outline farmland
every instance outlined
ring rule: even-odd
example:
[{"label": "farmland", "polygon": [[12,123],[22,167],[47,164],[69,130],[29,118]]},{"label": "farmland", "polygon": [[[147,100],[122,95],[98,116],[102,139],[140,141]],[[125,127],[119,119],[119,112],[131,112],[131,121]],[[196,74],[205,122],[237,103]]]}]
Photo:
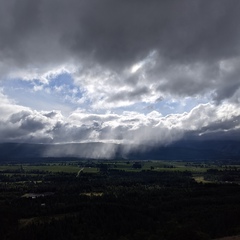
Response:
[{"label": "farmland", "polygon": [[2,227],[0,232],[4,239],[107,239],[144,239],[148,240],[161,239],[169,240],[174,239],[213,239],[240,234],[240,166],[235,162],[227,161],[201,162],[153,160],[138,161],[116,160],[84,160],[52,161],[48,159],[42,159],[38,162],[6,163],[0,165],[0,222]]}]

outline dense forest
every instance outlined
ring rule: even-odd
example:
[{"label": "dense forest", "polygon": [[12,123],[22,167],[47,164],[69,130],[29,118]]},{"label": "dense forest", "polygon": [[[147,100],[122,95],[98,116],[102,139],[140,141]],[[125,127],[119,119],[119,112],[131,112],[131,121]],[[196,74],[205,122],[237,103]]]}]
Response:
[{"label": "dense forest", "polygon": [[[99,239],[110,240],[114,239],[129,240],[141,239],[146,240],[165,239],[163,240],[211,239],[240,233],[240,187],[237,181],[225,181],[224,177],[232,171],[235,178],[240,175],[238,169],[228,169],[220,170],[208,169],[205,173],[206,183],[195,181],[190,171],[161,171],[137,169],[135,163],[130,163],[133,171],[126,171],[116,168],[109,168],[110,164],[97,164],[98,172],[81,172],[81,165],[78,174],[69,172],[57,172],[34,170],[25,173],[21,164],[11,173],[5,169],[1,171],[0,178],[0,229],[1,239],[17,239],[21,240],[32,239],[79,239],[90,240]],[[215,180],[210,183],[210,178]]]}]

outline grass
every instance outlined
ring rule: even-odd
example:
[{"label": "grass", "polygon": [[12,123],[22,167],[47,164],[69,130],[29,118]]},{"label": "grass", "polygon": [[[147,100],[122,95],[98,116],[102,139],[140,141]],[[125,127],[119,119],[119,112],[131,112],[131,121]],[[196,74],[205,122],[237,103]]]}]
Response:
[{"label": "grass", "polygon": [[85,193],[81,193],[80,195],[82,196],[93,197],[99,197],[103,196],[103,192],[89,192]]},{"label": "grass", "polygon": [[[212,168],[221,169],[221,168],[215,165],[209,165],[194,162],[172,161],[161,160],[131,161],[123,161],[119,160],[121,161],[103,162],[103,164],[109,164],[111,165],[110,169],[117,169],[127,171],[140,171],[144,170],[163,171],[182,171],[180,172],[188,171],[194,174],[201,174],[205,173],[208,169]],[[75,173],[77,174],[81,168],[84,168],[82,172],[87,173],[95,173],[99,172],[99,169],[95,167],[83,167],[85,166],[79,167],[76,163],[72,162],[67,164],[61,163],[51,163],[39,165],[29,164],[14,164],[16,165],[10,164],[0,165],[0,173],[4,171],[10,174],[18,170],[23,169],[25,174],[33,174],[35,173],[30,171],[36,171],[51,172],[55,173],[58,172]],[[143,167],[139,169],[135,169],[132,167],[135,162],[140,162]],[[239,165],[233,167],[240,169]]]},{"label": "grass", "polygon": [[236,235],[238,236],[231,236],[222,238],[214,239],[217,240],[240,240],[240,235]]},{"label": "grass", "polygon": [[20,169],[20,165],[0,165],[0,172],[3,171],[15,171]]},{"label": "grass", "polygon": [[152,161],[140,161],[138,162],[142,163],[142,168],[137,170],[132,168],[133,162],[128,163],[118,162],[115,163],[116,169],[128,171],[138,171],[145,170],[164,171],[179,171],[183,172],[184,171],[188,171],[194,173],[203,173],[207,171],[210,167],[203,166],[203,167],[198,166],[193,164],[187,165],[186,162],[174,161],[167,161],[161,160],[163,161],[154,160],[150,160]]},{"label": "grass", "polygon": [[57,164],[51,165],[52,164],[46,165],[34,165],[28,164],[20,165],[16,164],[18,165],[1,165],[0,168],[0,172],[6,171],[12,173],[14,173],[14,171],[20,170],[22,165],[22,169],[26,172],[36,171],[53,172],[63,172],[72,173],[76,173],[78,172],[80,168],[76,165],[61,165]]},{"label": "grass", "polygon": [[49,223],[53,220],[60,220],[66,218],[64,217],[73,216],[77,214],[75,213],[67,213],[65,214],[57,214],[48,216],[44,216],[28,218],[23,218],[19,220],[19,227],[20,229],[33,224],[38,224]]},{"label": "grass", "polygon": [[28,165],[24,165],[23,168],[26,171],[32,171],[37,170],[41,171],[56,172],[61,172],[76,173],[78,172],[80,168],[78,166],[66,165],[67,166],[62,165],[58,165],[42,166],[36,166]]},{"label": "grass", "polygon": [[87,173],[95,173],[99,172],[99,169],[94,167],[86,167],[88,168],[84,168],[82,172]]},{"label": "grass", "polygon": [[204,180],[204,177],[202,176],[195,176],[193,177],[196,182],[201,183],[212,183],[212,181],[208,181]]}]

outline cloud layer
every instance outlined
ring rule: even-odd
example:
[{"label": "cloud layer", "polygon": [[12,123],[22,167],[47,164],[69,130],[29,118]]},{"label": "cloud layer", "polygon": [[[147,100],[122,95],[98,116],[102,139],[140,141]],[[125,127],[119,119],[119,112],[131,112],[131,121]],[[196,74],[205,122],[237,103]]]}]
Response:
[{"label": "cloud layer", "polygon": [[[125,143],[137,145],[142,144],[151,146],[158,145],[165,145],[185,137],[194,139],[200,137],[203,139],[213,138],[217,134],[225,138],[233,132],[238,133],[240,128],[240,110],[236,104],[224,104],[217,106],[210,104],[205,104],[199,105],[187,113],[162,116],[159,112],[155,111],[145,114],[130,111],[119,114],[110,113],[100,114],[88,113],[84,111],[76,110],[70,116],[65,117],[58,111],[43,112],[34,111],[28,108],[20,106],[8,101],[6,101],[0,108],[2,114],[0,118],[0,142],[26,142],[47,143],[102,142]],[[234,139],[239,139],[239,135],[235,134]]]},{"label": "cloud layer", "polygon": [[[213,0],[209,1],[195,0],[150,1],[140,0],[119,1],[115,0],[51,0],[40,0],[36,2],[29,0],[0,0],[0,79],[2,83],[16,79],[33,82],[37,80],[40,85],[34,85],[33,91],[40,91],[47,88],[56,76],[63,73],[71,75],[74,87],[67,91],[74,91],[74,103],[80,106],[68,116],[63,116],[60,111],[37,111],[32,108],[18,104],[6,96],[4,88],[0,93],[1,101],[1,110],[0,131],[1,141],[30,141],[55,143],[62,142],[100,141],[127,142],[139,144],[164,144],[186,137],[212,138],[214,136],[230,137],[236,138],[239,128],[240,80],[240,39],[239,20],[240,1],[236,0]],[[163,115],[160,108],[158,111],[151,110],[151,105],[166,101],[181,101],[196,99],[206,99],[188,111],[180,114]],[[148,113],[138,112],[132,109],[116,113],[115,109],[128,107],[143,103],[148,106]],[[66,84],[56,88],[63,90]]]},{"label": "cloud layer", "polygon": [[46,0],[41,0],[34,4],[31,0],[18,1],[14,0],[1,0],[0,38],[0,70],[2,78],[11,77],[21,77],[26,79],[41,78],[45,74],[61,67],[70,68],[75,75],[75,82],[86,90],[86,98],[91,99],[93,106],[107,108],[116,104],[120,106],[142,101],[153,102],[161,96],[176,96],[180,97],[201,95],[211,91],[213,100],[219,101],[230,98],[235,101],[239,102],[239,48],[240,32],[238,28],[240,4],[237,0],[226,1],[222,0],[203,1],[199,0],[167,1],[137,1],[133,0],[127,1],[98,0],[83,1],[71,0],[67,2],[62,0],[54,0],[50,2]]}]

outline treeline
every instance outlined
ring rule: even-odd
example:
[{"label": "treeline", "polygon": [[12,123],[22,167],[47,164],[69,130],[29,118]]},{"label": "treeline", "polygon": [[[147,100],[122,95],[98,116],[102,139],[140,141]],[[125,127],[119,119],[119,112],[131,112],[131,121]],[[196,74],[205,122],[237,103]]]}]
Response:
[{"label": "treeline", "polygon": [[[199,240],[210,239],[240,233],[240,187],[236,184],[201,184],[194,181],[190,172],[159,172],[151,171],[127,172],[116,169],[91,174],[82,172],[77,178],[76,174],[64,173],[48,174],[44,180],[39,182],[16,184],[5,181],[0,182],[0,227],[1,239],[16,239],[20,240],[33,239],[66,239],[73,240],[77,239],[90,240],[100,239],[109,240],[115,239],[120,240],[160,240],[192,239]],[[28,192],[38,193],[51,192],[51,195],[41,196],[34,199],[20,196]]]},{"label": "treeline", "polygon": [[227,167],[229,168],[221,169],[222,170],[215,169],[211,169],[207,170],[207,171],[204,175],[204,179],[208,181],[223,182],[235,182],[240,183],[240,169],[239,169],[236,167]]}]

